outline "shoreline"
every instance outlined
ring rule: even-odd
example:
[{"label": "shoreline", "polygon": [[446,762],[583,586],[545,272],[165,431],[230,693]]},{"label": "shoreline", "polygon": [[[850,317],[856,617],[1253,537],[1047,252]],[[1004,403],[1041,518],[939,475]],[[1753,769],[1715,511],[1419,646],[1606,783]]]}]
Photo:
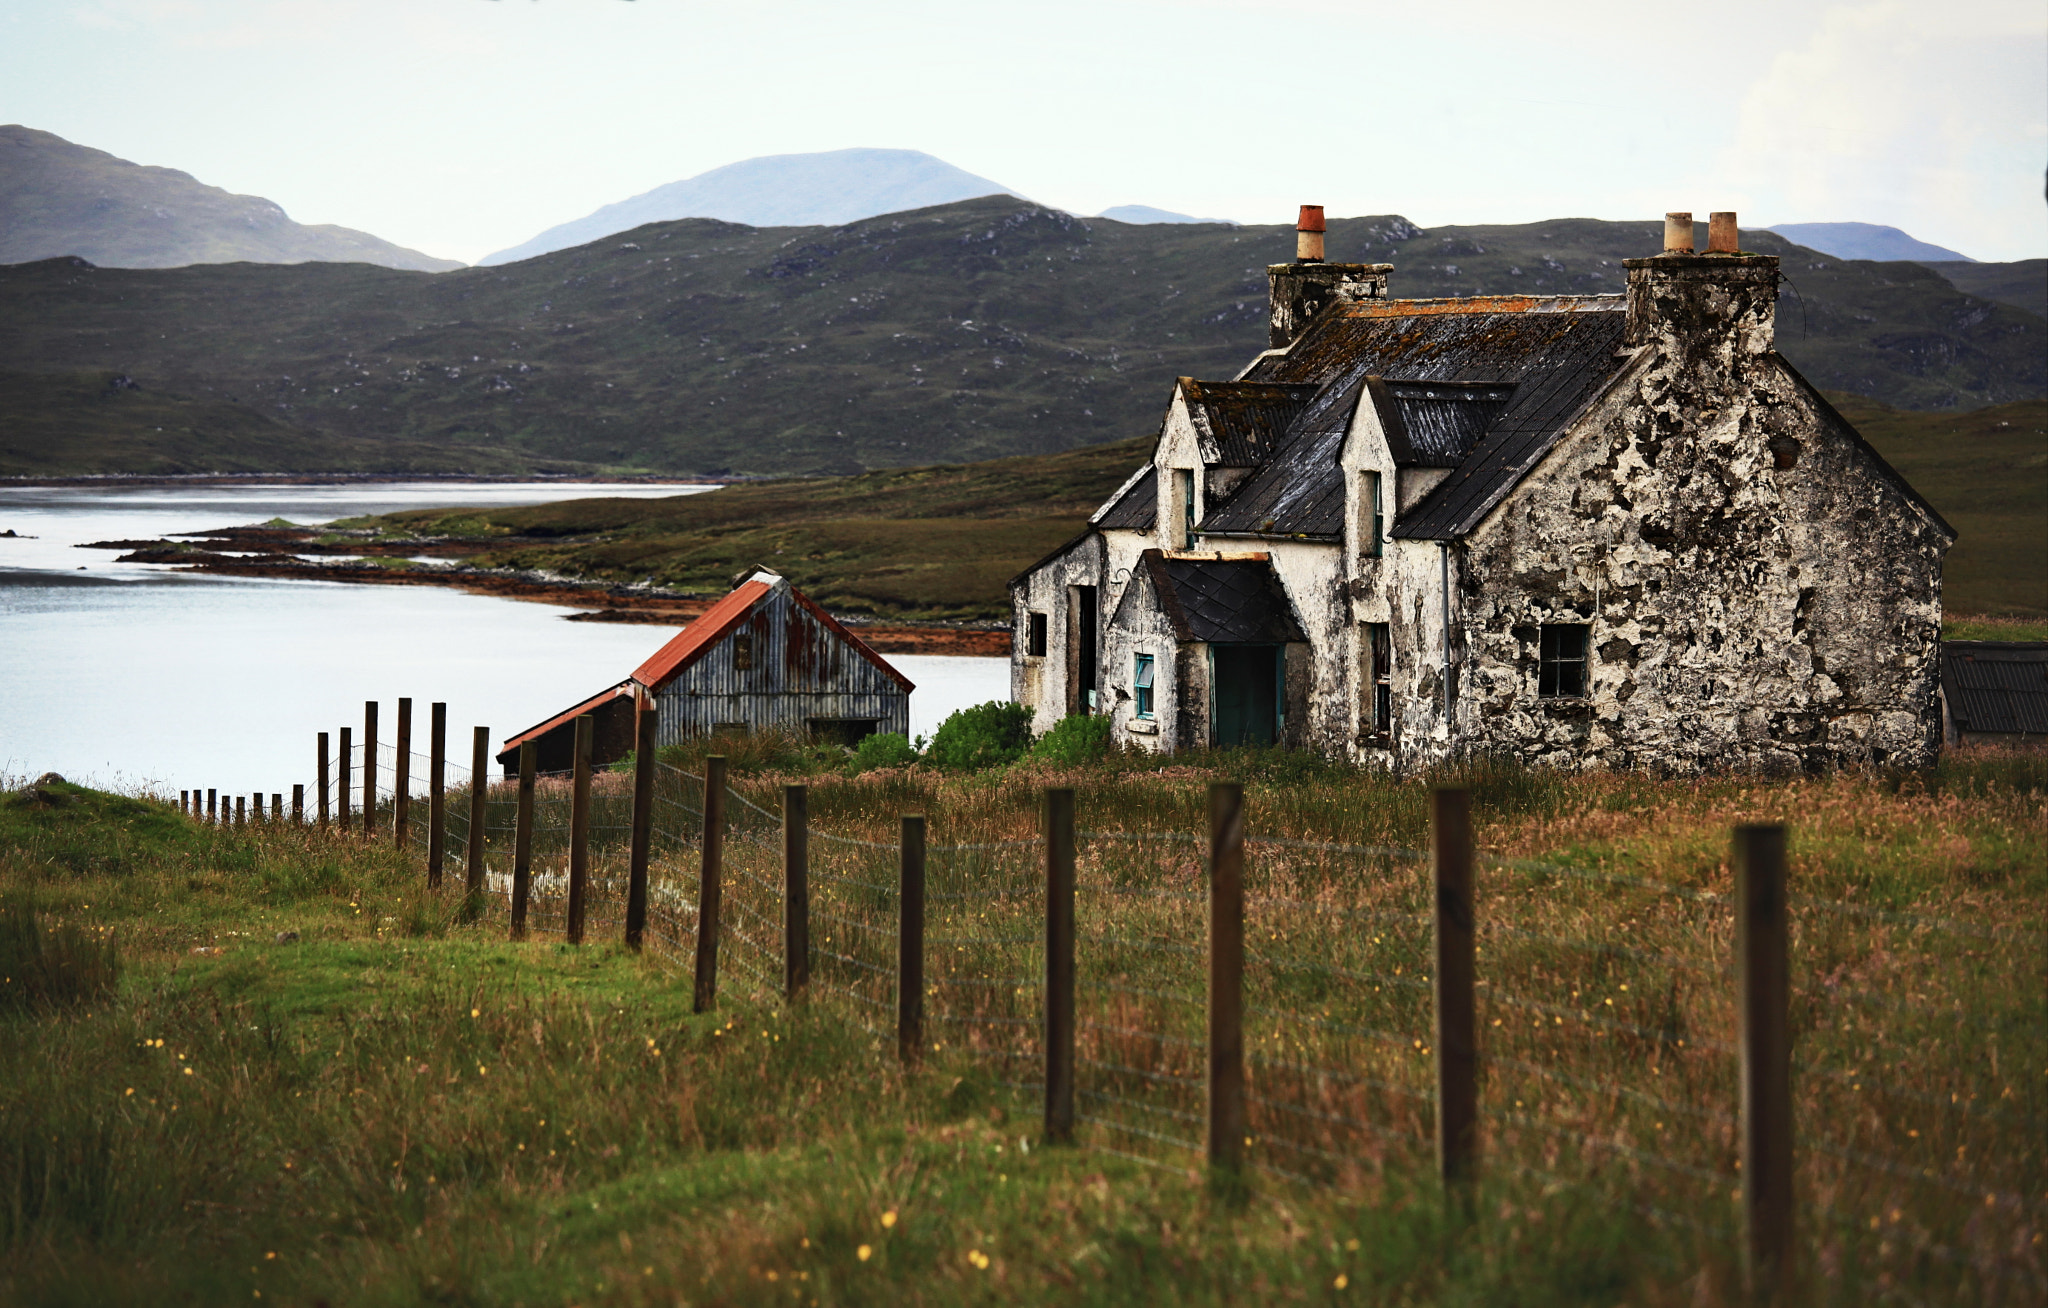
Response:
[{"label": "shoreline", "polygon": [[[244,577],[341,582],[355,584],[444,586],[476,594],[576,609],[567,621],[684,627],[722,598],[582,581],[545,574],[464,566],[397,568],[353,561],[368,553],[412,557],[441,550],[459,559],[458,548],[442,542],[412,541],[398,546],[370,540],[323,544],[310,539],[315,533],[302,529],[244,527],[180,534],[198,546],[181,548],[169,541],[104,541],[82,547],[127,550],[116,562],[157,564],[172,572]],[[891,620],[834,612],[834,616],[878,653],[1008,658],[1012,641],[1008,625]],[[346,554],[347,561],[311,562],[296,556],[307,553]],[[238,557],[217,550],[252,550],[262,550]]]},{"label": "shoreline", "polygon": [[268,473],[77,474],[50,476],[0,476],[0,488],[29,487],[79,487],[284,486],[368,485],[437,482],[456,484],[635,485],[693,487],[717,487],[759,480],[763,478],[722,476],[677,477],[654,474],[623,474],[610,476],[585,474],[357,473]]}]

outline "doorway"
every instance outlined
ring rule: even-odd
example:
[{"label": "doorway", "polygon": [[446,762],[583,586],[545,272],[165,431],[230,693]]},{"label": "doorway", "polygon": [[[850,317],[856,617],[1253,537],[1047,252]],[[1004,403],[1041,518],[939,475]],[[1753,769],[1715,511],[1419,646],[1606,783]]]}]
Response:
[{"label": "doorway", "polygon": [[1098,587],[1085,585],[1069,587],[1068,715],[1086,715],[1095,713],[1097,706],[1098,662]]},{"label": "doorway", "polygon": [[1211,645],[1214,743],[1219,747],[1269,746],[1278,742],[1284,671],[1283,646],[1276,644],[1217,644]]}]

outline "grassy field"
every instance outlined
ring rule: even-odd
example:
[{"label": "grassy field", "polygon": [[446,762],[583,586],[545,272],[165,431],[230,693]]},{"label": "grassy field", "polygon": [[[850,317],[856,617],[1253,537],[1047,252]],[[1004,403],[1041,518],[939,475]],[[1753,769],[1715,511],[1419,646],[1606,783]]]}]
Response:
[{"label": "grassy field", "polygon": [[[1070,536],[1152,451],[1149,438],[1051,455],[813,479],[736,485],[708,494],[665,500],[582,500],[478,514],[423,510],[360,521],[394,534],[463,537],[475,542],[471,562],[622,584],[648,580],[686,591],[722,593],[735,571],[757,565],[771,566],[836,610],[894,617],[1007,620],[1006,581]],[[2048,602],[2048,402],[2027,401],[1960,413],[1922,413],[1895,409],[1851,396],[1834,396],[1846,415],[1961,533],[1945,574],[1945,603],[1952,616],[1998,615],[2031,619],[2036,625],[1997,639],[2036,639]]]},{"label": "grassy field", "polygon": [[[1803,1303],[2034,1303],[2043,1285],[2048,1046],[2039,924],[2048,901],[2048,775],[2039,756],[1963,755],[1926,774],[1680,781],[1468,772],[1486,865],[1481,883],[1486,1172],[1469,1212],[1448,1209],[1430,1175],[1426,1086],[1426,954],[1410,850],[1423,839],[1424,789],[1288,756],[1199,755],[1161,771],[1131,758],[1071,771],[811,773],[817,962],[813,999],[786,1007],[749,978],[764,969],[766,818],[789,760],[763,754],[736,776],[723,988],[716,1013],[691,1014],[686,957],[560,943],[545,894],[528,943],[506,942],[502,902],[464,926],[451,894],[425,891],[417,856],[288,829],[196,827],[163,805],[52,785],[0,798],[1,969],[53,998],[0,995],[0,1300],[26,1304],[267,1301],[294,1303],[1735,1303],[1725,919],[1728,826],[1771,818],[1792,823]],[[1254,1172],[1234,1184],[1204,1183],[1169,1138],[1190,1132],[1180,1033],[1198,1028],[1199,820],[1206,781],[1228,775],[1248,784]],[[1144,836],[1084,844],[1081,884],[1084,1127],[1078,1147],[1045,1146],[1030,1078],[1029,985],[1033,970],[1032,847],[1029,841],[1041,787],[1079,785],[1084,830]],[[931,1049],[917,1070],[899,1068],[864,960],[888,961],[891,850],[897,814],[927,813],[932,837]],[[688,937],[688,777],[669,772],[655,929]],[[613,938],[622,776],[602,781],[593,941]],[[543,827],[560,825],[559,783],[544,783]],[[506,837],[503,795],[489,813],[494,852]]]}]

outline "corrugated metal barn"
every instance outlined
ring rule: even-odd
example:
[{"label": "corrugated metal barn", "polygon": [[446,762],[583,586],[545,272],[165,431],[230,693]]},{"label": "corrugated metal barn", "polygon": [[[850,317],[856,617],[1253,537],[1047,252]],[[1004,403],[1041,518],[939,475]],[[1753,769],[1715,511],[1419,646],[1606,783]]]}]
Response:
[{"label": "corrugated metal barn", "polygon": [[658,741],[664,746],[711,733],[783,730],[846,745],[878,732],[908,733],[911,682],[836,620],[774,573],[758,570],[637,669],[630,680],[654,693],[659,709]]}]

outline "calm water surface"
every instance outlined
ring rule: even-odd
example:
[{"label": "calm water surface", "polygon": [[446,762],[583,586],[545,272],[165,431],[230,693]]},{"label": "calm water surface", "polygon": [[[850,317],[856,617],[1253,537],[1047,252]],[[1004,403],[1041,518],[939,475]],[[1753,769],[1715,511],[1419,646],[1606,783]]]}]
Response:
[{"label": "calm water surface", "polygon": [[[77,548],[90,540],[153,538],[283,517],[301,525],[406,508],[510,506],[592,496],[665,497],[709,488],[440,482],[333,486],[90,488],[0,487],[0,527],[23,538],[0,538],[0,779],[53,771],[94,784],[288,793],[293,782],[312,782],[315,732],[360,725],[364,700],[383,702],[380,735],[390,740],[399,696],[415,700],[415,746],[424,749],[428,703],[448,703],[451,753],[466,757],[472,725],[488,726],[496,742],[621,679],[675,633],[672,628],[566,622],[568,609],[438,588],[182,575],[149,565],[115,565],[116,552]],[[1007,663],[1002,659],[895,656],[890,659],[919,687],[911,699],[912,732],[927,734],[960,706],[1008,697]]]}]

